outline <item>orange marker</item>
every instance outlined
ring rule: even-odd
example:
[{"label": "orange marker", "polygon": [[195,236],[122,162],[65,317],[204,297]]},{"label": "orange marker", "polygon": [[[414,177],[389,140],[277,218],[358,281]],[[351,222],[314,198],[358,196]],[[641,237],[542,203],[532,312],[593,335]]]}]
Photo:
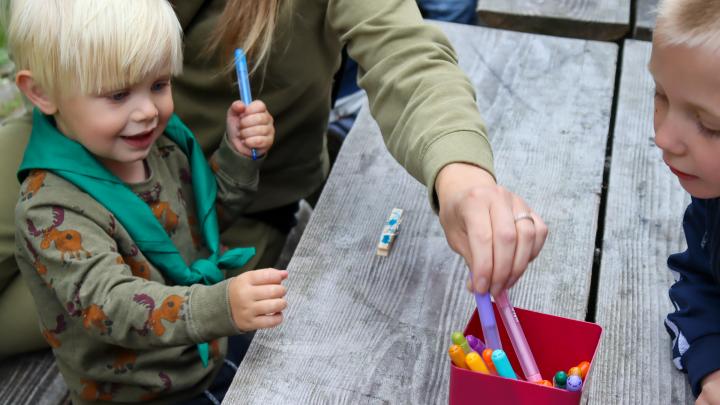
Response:
[{"label": "orange marker", "polygon": [[449,355],[452,361],[455,366],[466,369],[468,369],[465,359],[465,355],[463,351],[460,346],[453,344],[448,350]]},{"label": "orange marker", "polygon": [[492,361],[492,357],[493,349],[489,348],[486,348],[482,353],[482,357],[491,374],[496,375],[497,375],[497,371]]},{"label": "orange marker", "polygon": [[549,381],[544,379],[536,382],[536,383],[540,385],[551,387],[553,387],[553,384]]},{"label": "orange marker", "polygon": [[471,370],[485,374],[490,374],[488,369],[485,363],[478,353],[474,352],[469,352],[466,356],[465,360],[467,365]]},{"label": "orange marker", "polygon": [[580,368],[578,367],[574,367],[570,368],[567,374],[568,376],[575,375],[581,378],[582,378],[582,373]]},{"label": "orange marker", "polygon": [[589,370],[590,364],[588,361],[582,361],[578,366],[581,372],[581,377],[584,381]]}]

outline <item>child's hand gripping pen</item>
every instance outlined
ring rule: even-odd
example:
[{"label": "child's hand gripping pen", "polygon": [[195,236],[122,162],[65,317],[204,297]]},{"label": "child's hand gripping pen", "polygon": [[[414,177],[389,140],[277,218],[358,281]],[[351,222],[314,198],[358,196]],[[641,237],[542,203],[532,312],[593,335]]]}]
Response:
[{"label": "child's hand gripping pen", "polygon": [[531,382],[538,382],[542,379],[532,353],[527,342],[525,335],[507,295],[507,291],[504,291],[496,297],[495,301],[507,332],[509,336],[518,359],[526,379]]},{"label": "child's hand gripping pen", "polygon": [[474,293],[475,298],[482,329],[485,340],[486,347],[495,350],[502,349],[497,325],[492,306],[490,295],[489,293],[480,294],[478,293]]},{"label": "child's hand gripping pen", "polygon": [[[241,100],[245,104],[246,108],[252,101],[249,79],[248,68],[245,54],[242,48],[237,48],[235,51],[235,62],[236,72]],[[251,150],[252,156],[252,160],[257,160],[257,153],[254,147]]]}]

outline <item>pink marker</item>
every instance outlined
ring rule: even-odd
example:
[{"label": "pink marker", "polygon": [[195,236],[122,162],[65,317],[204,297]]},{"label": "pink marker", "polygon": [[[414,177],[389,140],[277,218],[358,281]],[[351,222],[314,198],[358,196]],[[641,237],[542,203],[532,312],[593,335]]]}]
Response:
[{"label": "pink marker", "polygon": [[542,379],[532,353],[527,342],[526,338],[512,305],[511,304],[507,295],[507,291],[503,291],[499,296],[495,297],[495,301],[502,319],[504,325],[512,344],[524,374],[528,381],[533,382],[538,382]]}]

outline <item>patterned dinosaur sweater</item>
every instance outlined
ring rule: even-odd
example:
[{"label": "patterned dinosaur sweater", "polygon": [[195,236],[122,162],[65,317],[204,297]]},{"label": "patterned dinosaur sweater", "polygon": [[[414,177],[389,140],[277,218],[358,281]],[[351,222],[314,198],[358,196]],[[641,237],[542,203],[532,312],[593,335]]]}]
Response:
[{"label": "patterned dinosaur sweater", "polygon": [[[171,403],[199,394],[208,386],[223,361],[226,350],[226,336],[240,333],[232,322],[226,281],[213,285],[174,286],[143,256],[125,229],[108,210],[75,186],[51,172],[35,170],[23,182],[15,213],[16,235],[16,257],[21,271],[33,295],[40,318],[43,335],[51,346],[75,404],[109,401],[124,403],[143,401]],[[180,148],[163,135],[154,145],[147,159],[151,177],[141,183],[128,186],[150,206],[187,263],[208,255],[197,222],[188,160]],[[246,206],[257,186],[259,161],[254,161],[236,153],[226,139],[210,160],[218,185],[218,215],[221,226]],[[200,342],[210,342],[210,366],[203,368],[196,345]]]}]

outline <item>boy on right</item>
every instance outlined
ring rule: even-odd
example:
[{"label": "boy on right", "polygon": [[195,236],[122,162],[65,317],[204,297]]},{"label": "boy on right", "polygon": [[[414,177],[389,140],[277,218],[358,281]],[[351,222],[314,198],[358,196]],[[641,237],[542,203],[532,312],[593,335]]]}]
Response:
[{"label": "boy on right", "polygon": [[676,310],[667,316],[665,325],[673,340],[673,358],[676,367],[686,372],[694,394],[698,397],[696,404],[720,404],[720,0],[662,0],[659,5],[649,68],[655,82],[655,105],[654,118],[655,142],[662,151],[663,159],[682,186],[693,198],[683,218],[683,227],[688,246],[687,251],[671,255],[668,260],[669,267],[675,273],[676,281],[668,292]]}]

